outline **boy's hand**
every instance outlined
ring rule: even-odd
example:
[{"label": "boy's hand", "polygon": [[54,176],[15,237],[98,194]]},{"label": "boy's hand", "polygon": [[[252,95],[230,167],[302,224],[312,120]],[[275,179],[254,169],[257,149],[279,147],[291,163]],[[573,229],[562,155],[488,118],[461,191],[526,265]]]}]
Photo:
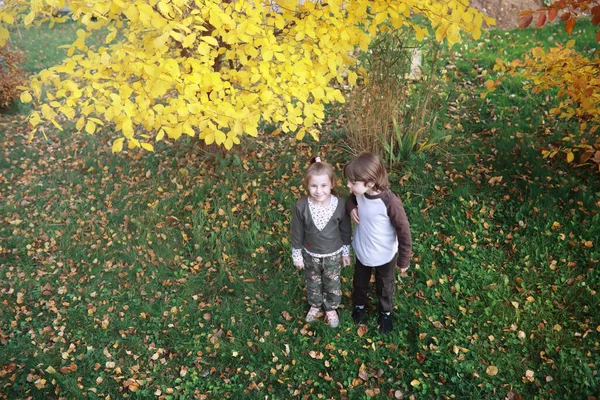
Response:
[{"label": "boy's hand", "polygon": [[406,267],[398,267],[398,269],[401,275],[406,275],[407,272],[409,268],[409,266],[404,266]]},{"label": "boy's hand", "polygon": [[300,262],[294,262],[294,266],[298,269],[304,269],[305,265],[304,267],[304,262],[302,261],[298,261]]},{"label": "boy's hand", "polygon": [[359,221],[358,209],[356,206],[351,212],[351,217],[358,225]]},{"label": "boy's hand", "polygon": [[343,267],[345,267],[349,265],[350,265],[351,261],[350,260],[350,256],[342,256],[342,263]]}]

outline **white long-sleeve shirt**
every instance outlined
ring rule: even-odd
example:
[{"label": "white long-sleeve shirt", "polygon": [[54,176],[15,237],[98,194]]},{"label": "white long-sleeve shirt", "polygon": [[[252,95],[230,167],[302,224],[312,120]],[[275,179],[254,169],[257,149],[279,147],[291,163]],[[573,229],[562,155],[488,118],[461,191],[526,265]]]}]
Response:
[{"label": "white long-sleeve shirt", "polygon": [[410,228],[401,200],[388,189],[378,194],[373,196],[365,194],[357,196],[351,195],[346,202],[346,209],[349,214],[357,206],[360,223],[355,227],[352,243],[356,256],[363,265],[374,267],[386,264],[391,261],[396,253],[398,254],[397,264],[401,269],[409,266],[412,247]]}]

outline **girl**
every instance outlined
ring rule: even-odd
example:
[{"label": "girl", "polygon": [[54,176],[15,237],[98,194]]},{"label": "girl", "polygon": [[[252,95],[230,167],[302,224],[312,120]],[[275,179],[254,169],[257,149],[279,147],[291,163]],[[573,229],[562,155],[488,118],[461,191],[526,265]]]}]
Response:
[{"label": "girl", "polygon": [[394,264],[398,267],[401,273],[405,273],[409,266],[412,244],[409,224],[401,200],[389,190],[389,184],[385,168],[378,157],[369,153],[361,153],[344,168],[344,174],[348,181],[348,187],[352,193],[346,202],[346,210],[357,224],[352,244],[356,257],[356,261],[353,282],[353,293],[352,298],[354,306],[352,315],[355,322],[359,324],[365,321],[365,308],[371,275],[375,272],[376,284],[376,291],[379,301],[379,328],[382,333],[389,333],[393,327],[392,316],[395,287]]},{"label": "girl", "polygon": [[339,199],[331,193],[335,185],[334,170],[330,165],[317,158],[312,159],[303,181],[309,195],[298,200],[295,205],[292,218],[292,257],[294,266],[299,269],[304,269],[304,275],[306,284],[308,301],[310,308],[306,316],[307,323],[313,321],[322,308],[325,310],[328,323],[333,329],[339,325],[339,317],[336,311],[341,301],[341,283],[340,279],[341,265],[348,266],[350,262],[351,225],[349,216],[346,212],[343,199]]}]

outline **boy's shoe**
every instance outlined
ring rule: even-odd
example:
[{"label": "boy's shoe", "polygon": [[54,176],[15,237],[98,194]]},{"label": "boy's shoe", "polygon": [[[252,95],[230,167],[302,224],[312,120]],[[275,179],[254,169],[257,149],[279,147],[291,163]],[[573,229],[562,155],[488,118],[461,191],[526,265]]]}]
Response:
[{"label": "boy's shoe", "polygon": [[311,322],[315,320],[320,311],[320,308],[312,306],[311,306],[305,318],[305,321],[310,323]]},{"label": "boy's shoe", "polygon": [[327,322],[328,321],[330,328],[334,328],[338,327],[339,323],[339,317],[336,310],[326,311]]},{"label": "boy's shoe", "polygon": [[366,308],[364,307],[360,308],[356,306],[355,305],[352,312],[352,316],[353,320],[356,324],[360,324],[364,323],[366,316]]},{"label": "boy's shoe", "polygon": [[382,313],[380,313],[378,321],[379,327],[379,331],[382,333],[386,334],[390,332],[393,328],[393,324],[391,312],[390,314]]}]

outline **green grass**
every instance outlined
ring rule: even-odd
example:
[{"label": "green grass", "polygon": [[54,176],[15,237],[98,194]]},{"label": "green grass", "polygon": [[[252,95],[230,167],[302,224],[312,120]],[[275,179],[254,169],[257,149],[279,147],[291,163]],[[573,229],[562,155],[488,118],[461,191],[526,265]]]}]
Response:
[{"label": "green grass", "polygon": [[[52,29],[49,29],[49,24],[45,23],[40,26],[33,25],[27,28],[12,26],[10,45],[22,51],[27,59],[23,64],[24,69],[33,74],[55,65],[67,56],[67,48],[60,48],[59,46],[70,44],[77,38],[77,30],[82,28],[78,26],[75,22],[68,20],[61,23],[57,23],[53,25]],[[93,37],[87,41],[88,47],[96,47],[104,44],[100,40],[101,34],[97,38]]]},{"label": "green grass", "polygon": [[[581,398],[597,395],[599,354],[598,241],[600,230],[598,176],[583,169],[571,169],[560,160],[542,160],[540,131],[570,129],[568,124],[548,118],[541,112],[551,100],[526,93],[515,80],[481,100],[481,68],[490,68],[498,55],[514,56],[551,33],[559,38],[561,30],[552,26],[542,31],[492,32],[482,40],[491,47],[468,43],[460,57],[450,60],[458,110],[448,117],[454,135],[444,152],[411,158],[402,168],[389,171],[394,191],[402,197],[413,233],[414,253],[410,275],[398,280],[394,333],[381,337],[371,313],[366,334],[360,336],[349,315],[352,268],[343,270],[343,304],[340,327],[334,331],[321,321],[308,325],[302,323],[306,308],[302,275],[292,267],[289,252],[290,209],[302,193],[301,178],[309,159],[318,152],[338,167],[349,161],[338,142],[339,128],[319,144],[269,137],[250,142],[221,157],[184,141],[139,158],[135,152],[113,155],[101,138],[59,132],[29,143],[23,115],[0,116],[0,303],[0,394],[8,398],[200,398],[282,398],[287,397],[360,398],[393,396],[400,392],[407,398],[503,398],[510,393],[527,398]],[[497,376],[486,373],[488,366],[498,367]],[[50,32],[42,30],[39,35],[60,40]],[[41,58],[29,71],[46,66]],[[491,177],[503,177],[497,185],[488,183]],[[358,377],[362,367],[368,380]]]}]

